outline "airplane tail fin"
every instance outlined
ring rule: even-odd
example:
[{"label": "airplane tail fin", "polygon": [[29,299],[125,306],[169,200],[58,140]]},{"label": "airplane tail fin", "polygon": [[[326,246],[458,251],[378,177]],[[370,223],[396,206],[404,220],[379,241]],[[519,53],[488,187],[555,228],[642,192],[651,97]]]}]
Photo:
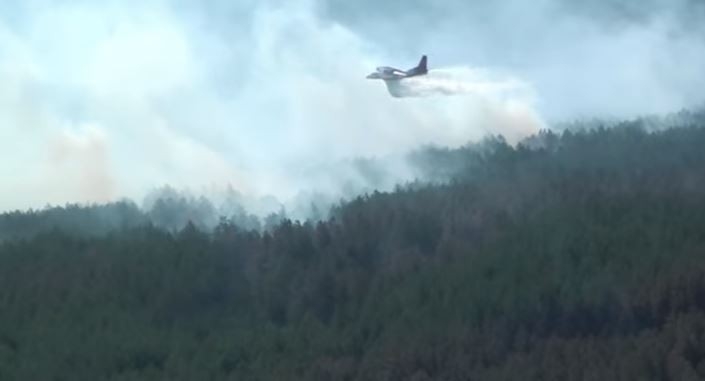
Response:
[{"label": "airplane tail fin", "polygon": [[422,55],[422,56],[419,63],[417,67],[418,68],[423,72],[425,73],[428,71],[427,68],[427,57],[426,55]]},{"label": "airplane tail fin", "polygon": [[410,75],[414,76],[415,75],[422,75],[427,73],[428,72],[427,65],[427,56],[423,55],[420,60],[418,65],[408,71]]}]

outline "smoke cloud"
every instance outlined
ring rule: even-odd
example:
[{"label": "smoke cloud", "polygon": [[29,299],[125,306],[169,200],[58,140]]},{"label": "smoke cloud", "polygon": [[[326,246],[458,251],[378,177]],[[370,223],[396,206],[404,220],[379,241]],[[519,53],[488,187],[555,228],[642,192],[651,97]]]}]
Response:
[{"label": "smoke cloud", "polygon": [[[402,158],[405,152],[427,144],[458,146],[491,134],[503,134],[512,142],[545,126],[546,122],[584,115],[630,115],[673,110],[702,102],[704,56],[703,7],[690,1],[650,1],[637,8],[621,2],[605,1],[595,5],[549,0],[528,3],[516,0],[490,5],[457,1],[392,4],[369,1],[205,1],[196,3],[162,0],[90,2],[86,1],[10,0],[0,4],[0,165],[0,210],[37,207],[50,203],[103,201],[126,196],[138,200],[164,184],[205,194],[231,188],[254,201],[272,195],[285,202],[307,205],[301,194],[330,199],[372,188],[388,188],[415,175]],[[400,99],[391,96],[382,84],[363,78],[379,65],[407,67],[422,54],[429,54],[429,77],[404,81]],[[372,168],[356,158],[372,158],[382,166]]]}]

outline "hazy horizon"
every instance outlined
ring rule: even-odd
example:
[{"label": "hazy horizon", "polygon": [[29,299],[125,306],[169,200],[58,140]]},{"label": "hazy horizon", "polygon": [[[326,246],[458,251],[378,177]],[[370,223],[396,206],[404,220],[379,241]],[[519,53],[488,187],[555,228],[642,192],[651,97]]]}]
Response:
[{"label": "hazy horizon", "polygon": [[[575,1],[544,0],[537,2],[511,1],[489,4],[462,1],[394,3],[327,1],[206,1],[195,4],[181,1],[71,2],[9,0],[0,5],[0,138],[4,155],[1,164],[0,210],[18,209],[70,202],[102,202],[128,197],[140,202],[151,190],[166,185],[196,191],[231,188],[255,198],[271,195],[286,201],[302,193],[342,194],[345,189],[375,185],[355,165],[343,164],[359,158],[382,158],[395,177],[384,180],[384,186],[413,176],[402,157],[404,153],[428,144],[455,147],[499,133],[514,142],[554,122],[587,117],[628,117],[673,111],[703,104],[705,45],[705,6],[694,1],[651,0],[638,4],[614,0],[585,4]],[[390,97],[383,83],[364,79],[377,66],[412,67],[426,53],[431,71],[442,75],[425,79],[416,90],[444,86],[455,94],[397,99]]]}]

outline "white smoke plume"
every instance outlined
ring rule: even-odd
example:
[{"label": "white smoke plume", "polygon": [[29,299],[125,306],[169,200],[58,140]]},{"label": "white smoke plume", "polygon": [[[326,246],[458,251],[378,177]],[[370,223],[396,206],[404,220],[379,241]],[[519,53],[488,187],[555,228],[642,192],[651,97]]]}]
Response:
[{"label": "white smoke plume", "polygon": [[[246,197],[258,200],[270,194],[283,201],[300,202],[300,194],[350,195],[362,189],[389,187],[414,175],[398,157],[423,145],[459,146],[491,134],[503,134],[512,142],[545,126],[544,120],[592,111],[652,112],[681,107],[701,99],[702,79],[695,76],[703,63],[703,35],[673,28],[670,15],[679,14],[683,0],[674,5],[644,6],[666,16],[614,27],[576,15],[575,7],[558,8],[556,0],[544,0],[530,6],[514,0],[484,8],[465,2],[417,3],[392,6],[394,13],[383,11],[389,6],[370,1],[207,1],[191,3],[174,0],[106,1],[7,0],[0,3],[0,84],[0,210],[131,197],[139,201],[154,188],[167,184],[200,193],[231,187]],[[379,65],[403,66],[403,62],[414,62],[420,54],[429,54],[430,76],[406,83],[407,98],[392,98],[382,84],[364,78]],[[387,167],[371,171],[354,164],[359,157],[380,159]]]}]

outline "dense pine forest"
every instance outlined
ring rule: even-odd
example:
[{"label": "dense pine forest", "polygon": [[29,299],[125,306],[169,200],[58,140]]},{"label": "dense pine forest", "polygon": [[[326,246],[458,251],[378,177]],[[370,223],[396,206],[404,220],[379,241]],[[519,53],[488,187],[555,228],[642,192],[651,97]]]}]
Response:
[{"label": "dense pine forest", "polygon": [[225,215],[214,229],[204,229],[195,221],[177,229],[162,226],[175,218],[164,204],[146,212],[128,201],[99,206],[74,206],[2,214],[0,226],[0,380],[628,380],[696,380],[705,378],[705,114],[687,113],[663,129],[641,120],[582,126],[578,123],[558,132],[544,131],[512,147],[499,136],[458,149],[428,148],[410,156],[425,180],[400,185],[392,192],[373,192],[335,206],[324,220],[292,221],[285,218],[269,224]]}]

